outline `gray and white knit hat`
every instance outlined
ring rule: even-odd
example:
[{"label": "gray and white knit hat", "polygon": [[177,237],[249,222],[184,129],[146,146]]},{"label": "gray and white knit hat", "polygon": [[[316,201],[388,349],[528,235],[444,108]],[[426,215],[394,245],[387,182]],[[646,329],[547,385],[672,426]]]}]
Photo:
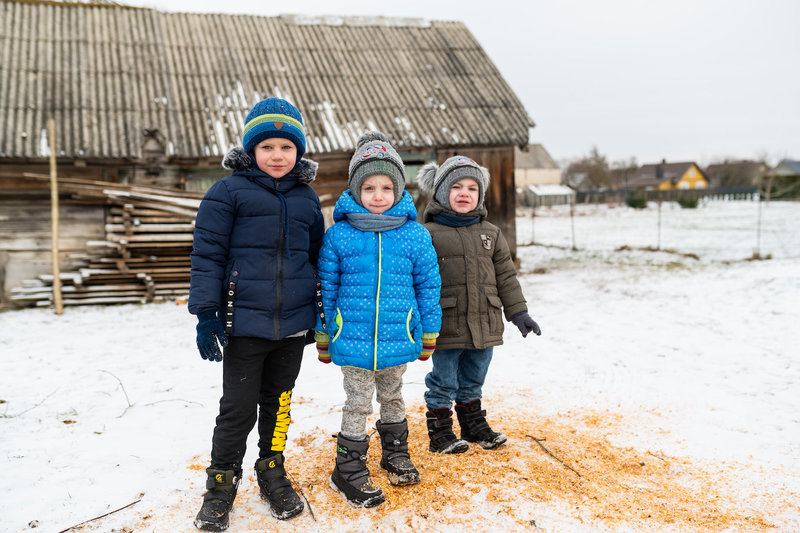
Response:
[{"label": "gray and white knit hat", "polygon": [[454,209],[449,203],[450,188],[461,179],[470,178],[476,181],[479,187],[479,198],[477,206],[479,208],[483,205],[485,194],[490,178],[488,170],[466,156],[456,155],[448,159],[440,166],[434,163],[425,164],[417,173],[417,181],[421,189],[432,192],[436,201],[446,208]]},{"label": "gray and white knit hat", "polygon": [[397,152],[390,143],[386,135],[378,131],[367,131],[359,138],[355,152],[352,157],[349,166],[349,175],[348,184],[352,195],[356,202],[361,206],[360,190],[365,180],[369,177],[375,175],[386,175],[392,180],[394,187],[394,205],[398,203],[402,197],[405,184],[405,175],[404,164]]}]

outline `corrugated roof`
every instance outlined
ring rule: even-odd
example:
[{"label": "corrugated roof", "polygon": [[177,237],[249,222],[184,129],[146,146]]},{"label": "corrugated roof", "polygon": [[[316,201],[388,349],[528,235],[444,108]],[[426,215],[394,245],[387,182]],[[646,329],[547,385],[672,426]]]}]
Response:
[{"label": "corrugated roof", "polygon": [[140,158],[143,129],[158,129],[166,137],[168,156],[220,158],[230,147],[240,144],[243,118],[255,102],[273,94],[290,100],[304,113],[310,154],[352,150],[360,133],[372,127],[386,132],[400,149],[479,145],[525,145],[532,122],[520,102],[471,33],[461,22],[430,22],[418,19],[273,17],[213,14],[170,13],[136,8],[1,1],[0,10],[0,157],[47,157],[46,120],[52,115],[57,122],[59,156],[90,158]]}]

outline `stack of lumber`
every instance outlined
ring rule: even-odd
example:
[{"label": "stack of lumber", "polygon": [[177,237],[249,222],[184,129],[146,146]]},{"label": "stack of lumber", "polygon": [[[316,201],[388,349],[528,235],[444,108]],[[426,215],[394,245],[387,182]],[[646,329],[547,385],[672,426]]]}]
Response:
[{"label": "stack of lumber", "polygon": [[[144,302],[184,298],[189,290],[190,258],[194,220],[203,194],[174,189],[133,186],[70,178],[59,180],[59,193],[76,202],[107,205],[105,220],[105,239],[101,241],[88,241],[85,252],[71,257],[78,269],[60,274],[64,305],[75,305]],[[36,279],[24,281],[22,288],[12,289],[11,299],[18,305],[50,306],[53,302],[53,275],[40,275]],[[25,175],[26,180],[43,180],[45,176]]]}]

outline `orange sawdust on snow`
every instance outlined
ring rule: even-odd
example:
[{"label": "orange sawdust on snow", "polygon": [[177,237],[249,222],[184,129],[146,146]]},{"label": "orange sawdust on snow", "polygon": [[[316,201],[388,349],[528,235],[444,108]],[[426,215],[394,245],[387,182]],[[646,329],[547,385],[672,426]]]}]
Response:
[{"label": "orange sawdust on snow", "polygon": [[[660,453],[611,444],[607,437],[623,428],[625,422],[619,414],[598,412],[568,413],[550,418],[519,410],[492,409],[489,420],[493,427],[509,436],[508,444],[490,452],[472,444],[465,454],[445,455],[429,453],[423,406],[409,409],[410,453],[422,476],[421,484],[402,487],[391,487],[380,465],[380,445],[376,435],[372,437],[367,466],[386,494],[386,504],[369,510],[351,508],[327,483],[334,464],[334,439],[322,430],[292,437],[287,453],[287,467],[294,484],[308,501],[319,523],[344,524],[340,530],[362,527],[365,519],[377,525],[392,523],[392,528],[418,529],[443,524],[471,529],[483,523],[487,509],[495,515],[503,513],[506,525],[530,527],[536,508],[558,509],[570,519],[607,528],[761,531],[777,527],[768,518],[786,509],[800,510],[800,495],[793,493],[749,494],[738,476],[745,467],[734,464],[711,464],[689,458],[668,457]],[[231,520],[263,525],[265,510],[255,480],[244,477]],[[314,521],[307,512],[284,525],[289,529],[309,527]],[[195,471],[203,468],[199,457],[188,467]],[[746,503],[758,500],[757,509]]]}]

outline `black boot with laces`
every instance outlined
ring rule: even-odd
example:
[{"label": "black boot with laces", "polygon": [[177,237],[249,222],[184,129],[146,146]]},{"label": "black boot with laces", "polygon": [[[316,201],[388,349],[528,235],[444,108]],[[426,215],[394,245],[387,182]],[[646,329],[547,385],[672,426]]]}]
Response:
[{"label": "black boot with laces", "polygon": [[369,445],[368,438],[358,441],[348,439],[339,434],[337,438],[336,465],[330,479],[330,486],[344,495],[351,506],[368,508],[378,506],[385,501],[385,495],[379,486],[374,482],[366,465],[366,457]]},{"label": "black boot with laces", "polygon": [[382,455],[380,467],[387,470],[390,483],[394,485],[406,485],[420,482],[421,477],[411,460],[408,451],[408,425],[407,420],[392,424],[385,424],[378,420],[376,426],[382,443]]}]

